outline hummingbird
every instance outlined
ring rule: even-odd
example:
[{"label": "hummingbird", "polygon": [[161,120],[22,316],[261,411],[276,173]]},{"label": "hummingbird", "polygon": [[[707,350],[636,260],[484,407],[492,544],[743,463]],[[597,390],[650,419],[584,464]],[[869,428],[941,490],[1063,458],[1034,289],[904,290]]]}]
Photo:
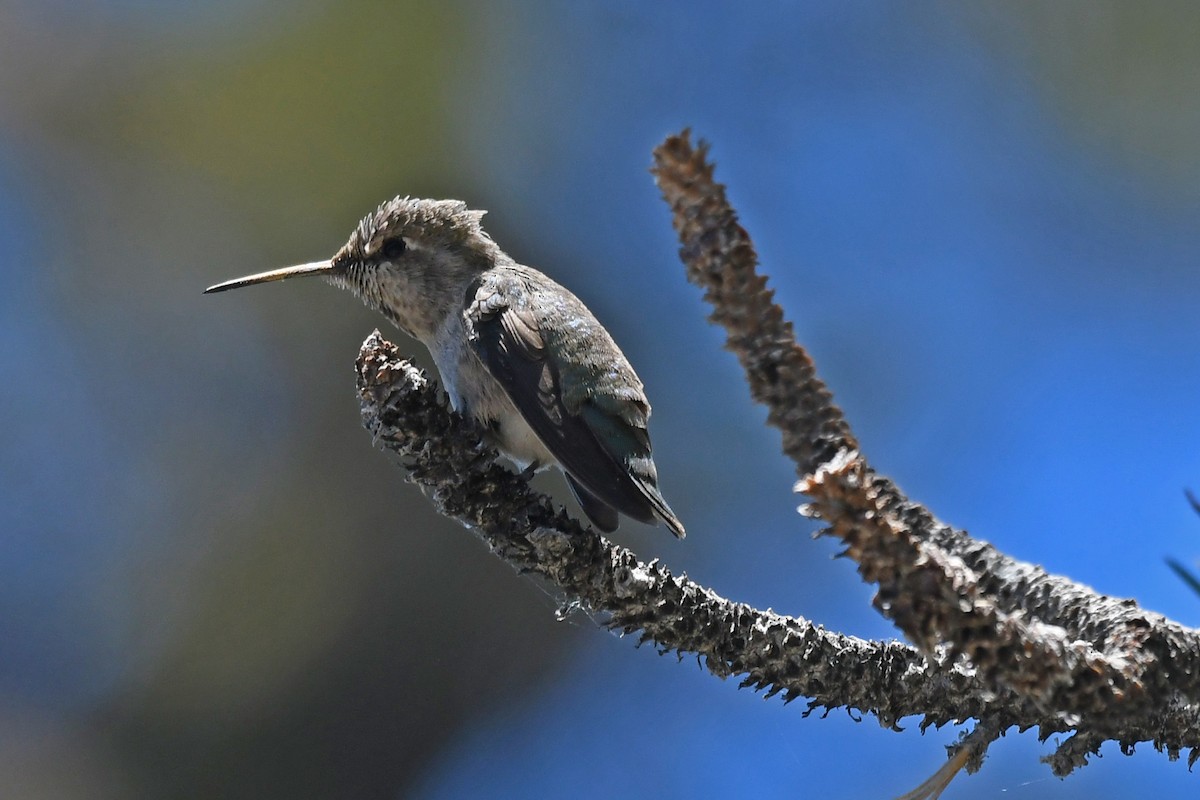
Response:
[{"label": "hummingbird", "polygon": [[454,409],[477,420],[488,442],[527,475],[557,465],[588,519],[603,532],[615,531],[621,514],[648,524],[664,523],[676,537],[683,538],[686,530],[660,493],[647,427],[651,409],[641,381],[609,333],[579,298],[538,270],[515,262],[480,226],[484,211],[472,210],[462,201],[396,197],[363,218],[333,258],[236,278],[207,288],[205,294],[301,276],[321,276],[336,287],[348,289],[429,350]]}]

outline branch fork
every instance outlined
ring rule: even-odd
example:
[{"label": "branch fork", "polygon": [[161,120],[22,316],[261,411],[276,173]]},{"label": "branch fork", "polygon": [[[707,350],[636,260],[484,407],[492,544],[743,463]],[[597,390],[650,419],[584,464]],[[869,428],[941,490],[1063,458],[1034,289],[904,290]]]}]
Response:
[{"label": "branch fork", "polygon": [[768,406],[768,422],[781,432],[783,452],[796,464],[797,490],[810,498],[802,513],[827,524],[822,533],[839,539],[864,579],[879,586],[873,603],[912,643],[871,641],[832,632],[799,617],[788,617],[731,601],[586,529],[515,474],[495,464],[474,423],[452,412],[438,388],[376,331],[365,341],[356,363],[362,420],[378,446],[397,455],[440,512],[473,529],[499,558],[552,584],[566,599],[600,615],[604,625],[654,643],[661,652],[694,653],[716,677],[742,676],[742,684],[791,701],[806,697],[809,712],[840,707],[873,715],[885,726],[898,729],[902,717],[919,716],[921,728],[978,721],[942,771],[906,797],[936,797],[962,765],[977,769],[989,743],[1009,729],[1039,728],[1039,738],[1070,732],[1045,759],[1058,777],[1084,765],[1105,741],[1117,741],[1125,752],[1146,741],[1175,759],[1187,748],[1189,767],[1200,753],[1200,635],[1192,629],[1009,556],[941,522],[872,468],[761,274],[752,244],[714,175],[706,144],[693,145],[687,130],[656,147],[652,171],[672,214],[688,279],[703,289],[712,321],[726,329],[726,345],[744,367],[752,398]]}]

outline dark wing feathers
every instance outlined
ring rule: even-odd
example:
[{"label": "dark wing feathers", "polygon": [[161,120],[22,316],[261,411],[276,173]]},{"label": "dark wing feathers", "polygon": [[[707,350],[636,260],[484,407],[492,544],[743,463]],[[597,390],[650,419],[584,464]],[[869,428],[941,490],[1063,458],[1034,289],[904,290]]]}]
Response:
[{"label": "dark wing feathers", "polygon": [[593,495],[627,515],[645,522],[654,522],[653,514],[644,497],[628,474],[601,443],[582,416],[569,414],[559,396],[557,371],[552,362],[532,355],[509,333],[514,328],[501,320],[511,313],[507,311],[489,320],[481,320],[477,326],[476,349],[483,363],[503,387],[516,407],[548,449],[570,475]]},{"label": "dark wing feathers", "polygon": [[581,415],[591,430],[599,435],[600,440],[617,443],[615,449],[627,455],[623,459],[626,474],[632,477],[634,483],[642,493],[654,516],[664,521],[676,536],[681,536],[682,527],[657,488],[658,478],[656,468],[650,454],[650,444],[648,434],[645,428],[628,425],[615,416],[604,413],[592,405],[585,405],[581,410]]},{"label": "dark wing feathers", "polygon": [[[489,372],[496,378],[524,418],[567,473],[570,485],[585,512],[601,530],[612,530],[616,524],[615,510],[648,524],[663,518],[678,537],[683,529],[659,493],[645,425],[649,410],[636,378],[627,366],[608,355],[609,364],[588,364],[587,354],[576,352],[573,358],[556,357],[556,346],[560,352],[578,342],[546,339],[556,331],[544,329],[529,301],[533,288],[519,274],[497,275],[493,273],[481,277],[467,294],[467,318],[475,351]],[[587,370],[625,370],[608,390],[596,391],[596,380],[587,385]],[[602,331],[586,309],[562,289],[557,287],[574,306],[565,309],[547,306]]]},{"label": "dark wing feathers", "polygon": [[614,531],[618,526],[618,511],[586,490],[568,473],[564,473],[567,482],[580,506],[587,516],[598,529],[606,533]]}]

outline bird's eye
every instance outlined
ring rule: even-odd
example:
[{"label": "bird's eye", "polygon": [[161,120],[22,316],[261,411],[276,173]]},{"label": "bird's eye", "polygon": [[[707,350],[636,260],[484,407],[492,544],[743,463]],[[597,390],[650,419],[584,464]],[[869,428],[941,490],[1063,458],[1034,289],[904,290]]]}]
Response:
[{"label": "bird's eye", "polygon": [[401,257],[407,249],[407,245],[404,239],[400,237],[394,237],[384,241],[379,252],[386,260],[395,260]]}]

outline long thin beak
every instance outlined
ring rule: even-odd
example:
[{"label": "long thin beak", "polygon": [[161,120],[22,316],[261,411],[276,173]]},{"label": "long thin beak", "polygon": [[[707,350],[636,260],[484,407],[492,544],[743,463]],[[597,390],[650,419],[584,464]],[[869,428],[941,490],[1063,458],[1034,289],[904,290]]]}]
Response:
[{"label": "long thin beak", "polygon": [[219,292],[255,284],[282,280],[293,277],[302,276],[327,274],[333,271],[334,267],[331,261],[326,260],[277,269],[234,279],[211,286],[204,291],[205,294]]}]

